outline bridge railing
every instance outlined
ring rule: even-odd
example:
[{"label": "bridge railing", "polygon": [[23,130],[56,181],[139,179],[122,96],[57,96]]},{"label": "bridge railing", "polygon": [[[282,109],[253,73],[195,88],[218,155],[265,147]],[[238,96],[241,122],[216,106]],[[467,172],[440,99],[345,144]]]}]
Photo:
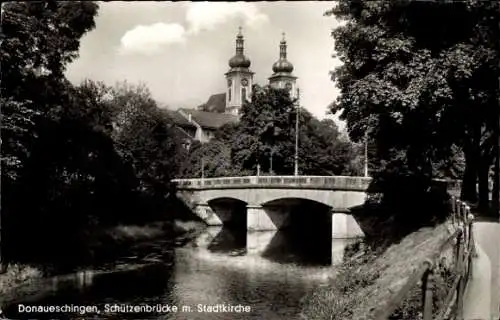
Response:
[{"label": "bridge railing", "polygon": [[[176,179],[172,180],[179,188],[188,189],[225,188],[230,188],[250,186],[261,186],[266,187],[281,186],[287,186],[310,187],[344,189],[366,190],[372,181],[372,177],[340,176],[244,176],[240,177],[203,178],[187,179]],[[458,195],[461,187],[461,182],[452,180],[434,179],[436,182],[445,184],[448,191],[454,195]]]},{"label": "bridge railing", "polygon": [[308,186],[315,187],[325,187],[353,189],[359,189],[366,190],[373,179],[365,177],[341,176],[244,176],[241,177],[207,178],[203,179],[177,179],[172,181],[180,188],[193,189],[225,187],[256,186],[287,186],[294,185],[304,187]]},{"label": "bridge railing", "polygon": [[[451,203],[451,207],[450,222],[457,229],[442,245],[440,249],[425,260],[420,267],[406,283],[400,291],[380,310],[375,319],[378,320],[387,320],[401,304],[409,294],[410,290],[420,283],[422,287],[422,305],[421,310],[423,320],[463,319],[463,307],[465,290],[472,273],[472,260],[475,253],[475,248],[473,230],[472,226],[474,217],[470,212],[470,207],[463,202],[452,196]],[[435,312],[434,297],[434,276],[438,269],[438,258],[445,250],[450,248],[451,245],[454,250],[454,265],[455,271],[452,284],[442,305],[441,309]]]}]

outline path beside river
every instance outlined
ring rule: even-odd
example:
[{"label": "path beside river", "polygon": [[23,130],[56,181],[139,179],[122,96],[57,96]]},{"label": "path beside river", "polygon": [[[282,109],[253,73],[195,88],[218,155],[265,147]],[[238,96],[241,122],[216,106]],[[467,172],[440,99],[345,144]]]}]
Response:
[{"label": "path beside river", "polygon": [[476,320],[478,319],[491,320],[500,319],[500,223],[498,221],[486,221],[479,219],[473,226],[478,253],[478,257],[475,259],[473,267],[473,276],[466,294],[464,302],[464,320]]}]

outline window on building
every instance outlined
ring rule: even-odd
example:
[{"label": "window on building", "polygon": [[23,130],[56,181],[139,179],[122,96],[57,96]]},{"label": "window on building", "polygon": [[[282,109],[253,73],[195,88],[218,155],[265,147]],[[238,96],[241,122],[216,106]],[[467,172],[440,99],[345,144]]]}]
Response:
[{"label": "window on building", "polygon": [[243,103],[246,99],[247,101],[247,93],[246,88],[242,88],[242,101]]},{"label": "window on building", "polygon": [[232,92],[231,88],[227,89],[229,90],[228,93],[228,100],[231,101],[232,97]]}]

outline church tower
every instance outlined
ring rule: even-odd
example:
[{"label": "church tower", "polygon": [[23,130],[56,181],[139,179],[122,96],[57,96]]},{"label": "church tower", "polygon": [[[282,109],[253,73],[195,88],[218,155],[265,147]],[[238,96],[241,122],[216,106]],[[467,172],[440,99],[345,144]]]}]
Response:
[{"label": "church tower", "polygon": [[273,64],[272,69],[274,73],[269,78],[269,85],[275,88],[287,89],[290,93],[292,99],[297,98],[296,87],[296,82],[297,78],[292,73],[294,69],[293,65],[287,60],[287,44],[285,39],[285,35],[283,32],[283,37],[280,43],[280,56],[278,61]]},{"label": "church tower", "polygon": [[226,108],[224,112],[238,115],[241,108],[245,100],[250,100],[251,98],[253,82],[253,77],[254,73],[249,70],[251,62],[244,54],[244,40],[241,31],[241,26],[236,39],[236,54],[229,61],[230,70],[225,74],[227,82],[226,101]]}]

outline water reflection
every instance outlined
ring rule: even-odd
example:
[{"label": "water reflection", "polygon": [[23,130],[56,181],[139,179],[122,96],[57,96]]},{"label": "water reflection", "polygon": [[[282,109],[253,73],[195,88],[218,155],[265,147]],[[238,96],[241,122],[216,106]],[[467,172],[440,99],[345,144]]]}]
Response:
[{"label": "water reflection", "polygon": [[233,253],[244,250],[246,247],[247,240],[246,239],[246,232],[237,229],[233,229],[225,227],[217,227],[215,228],[210,228],[205,232],[213,233],[217,232],[216,236],[212,240],[207,247],[210,252],[219,253]]},{"label": "water reflection", "polygon": [[[322,235],[318,236],[303,234],[299,236],[288,231],[263,232],[258,235],[224,228],[209,228],[188,246],[176,250],[174,259],[161,265],[153,265],[143,269],[113,273],[81,273],[70,279],[51,280],[43,286],[45,293],[43,297],[35,296],[31,299],[24,299],[23,304],[61,305],[65,304],[88,305],[97,305],[102,312],[97,315],[59,314],[53,315],[16,314],[17,305],[13,305],[5,310],[6,314],[13,319],[138,319],[181,319],[186,320],[237,319],[299,319],[300,307],[300,299],[317,285],[330,281],[335,272],[329,262],[338,263],[355,240],[328,239]],[[135,314],[131,313],[112,314],[104,312],[105,305],[114,303],[132,305],[147,304],[151,306],[159,304],[177,306],[180,312]],[[217,304],[232,305],[243,305],[251,308],[251,312],[245,313],[198,312],[198,306],[212,306]],[[249,241],[257,244],[262,254],[251,254],[246,251]],[[161,256],[162,246],[151,242],[149,250],[154,256]],[[192,312],[181,312],[182,307],[189,307]]]},{"label": "water reflection", "polygon": [[[77,312],[31,313],[24,312],[18,313],[20,306],[59,306],[68,305],[81,306],[85,305],[96,306],[103,311],[105,304],[118,302],[139,304],[146,299],[168,295],[174,282],[170,280],[174,266],[163,264],[152,264],[144,266],[131,267],[126,270],[114,272],[100,272],[85,271],[66,276],[59,276],[36,283],[28,288],[21,288],[25,297],[21,300],[14,300],[4,311],[7,316],[12,319],[102,319],[114,319],[118,315],[108,314],[104,316],[98,314],[82,315]],[[137,314],[133,318],[119,313],[119,318],[125,318],[130,319],[137,318]]]},{"label": "water reflection", "polygon": [[292,263],[302,265],[320,266],[335,265],[343,262],[345,247],[358,241],[358,239],[332,239],[328,229],[321,231],[313,232],[292,230],[262,231],[251,232],[244,230],[240,230],[223,227],[211,227],[201,234],[193,242],[197,248],[205,249],[212,253],[234,256],[245,255],[252,255],[259,256],[271,261],[283,264],[287,264]]}]

